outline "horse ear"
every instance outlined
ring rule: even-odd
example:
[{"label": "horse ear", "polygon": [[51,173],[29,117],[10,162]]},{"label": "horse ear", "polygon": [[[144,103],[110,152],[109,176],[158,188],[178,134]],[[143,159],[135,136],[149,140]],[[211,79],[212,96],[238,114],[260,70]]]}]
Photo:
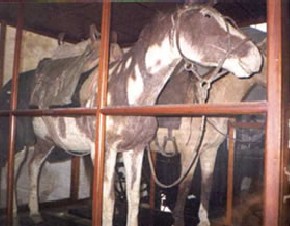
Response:
[{"label": "horse ear", "polygon": [[264,38],[262,41],[256,44],[257,46],[263,54],[267,55],[267,38]]},{"label": "horse ear", "polygon": [[116,31],[111,31],[111,36],[110,34],[111,38],[111,43],[117,43],[118,37],[118,35]]},{"label": "horse ear", "polygon": [[62,32],[58,35],[58,44],[59,46],[63,44],[64,44],[64,40],[65,34],[66,33]]},{"label": "horse ear", "polygon": [[91,24],[90,27],[90,38],[92,42],[96,41],[96,39],[100,39],[101,34],[96,28],[95,24]]},{"label": "horse ear", "polygon": [[110,48],[110,62],[115,61],[121,59],[123,55],[123,51],[120,46],[116,43],[111,43]]}]

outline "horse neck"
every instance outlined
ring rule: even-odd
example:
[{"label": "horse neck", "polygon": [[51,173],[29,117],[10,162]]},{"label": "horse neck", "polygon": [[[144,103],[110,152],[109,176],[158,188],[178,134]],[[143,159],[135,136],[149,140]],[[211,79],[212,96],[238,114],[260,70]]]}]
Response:
[{"label": "horse neck", "polygon": [[[142,42],[142,40],[137,43],[118,63],[114,68],[115,68],[110,75],[109,86],[108,88],[110,99],[107,104],[111,105],[154,105],[160,92],[168,80],[174,69],[181,59],[178,53],[172,44],[167,33],[164,33],[162,37],[156,42],[153,38]],[[116,90],[118,90],[118,94],[116,94]]]}]

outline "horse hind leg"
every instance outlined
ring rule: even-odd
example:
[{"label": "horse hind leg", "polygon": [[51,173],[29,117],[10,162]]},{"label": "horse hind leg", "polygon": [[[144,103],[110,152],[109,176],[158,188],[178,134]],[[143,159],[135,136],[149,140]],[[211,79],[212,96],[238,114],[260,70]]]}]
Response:
[{"label": "horse hind leg", "polygon": [[21,167],[26,159],[27,153],[27,147],[24,147],[23,149],[15,154],[14,167],[14,182],[15,180],[13,195],[13,216],[16,220],[17,216],[17,198],[16,186],[18,177]]},{"label": "horse hind leg", "polygon": [[30,218],[36,223],[42,222],[43,221],[39,212],[38,195],[38,185],[39,175],[41,168],[42,165],[53,149],[54,147],[52,143],[39,139],[37,139],[37,141],[34,147],[34,151],[31,159],[29,165],[30,190],[29,201]]}]

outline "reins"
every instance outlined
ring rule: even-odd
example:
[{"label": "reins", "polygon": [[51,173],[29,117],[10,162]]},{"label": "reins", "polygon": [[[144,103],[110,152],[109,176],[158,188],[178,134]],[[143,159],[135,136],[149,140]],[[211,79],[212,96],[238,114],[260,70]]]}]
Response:
[{"label": "reins", "polygon": [[196,154],[193,157],[189,165],[182,175],[176,180],[173,183],[166,185],[161,182],[160,181],[157,176],[156,171],[154,168],[152,159],[151,152],[149,145],[147,145],[147,155],[150,169],[152,177],[156,184],[162,188],[170,188],[175,186],[182,182],[186,177],[190,171],[192,167],[198,158],[200,154],[198,151],[201,144],[204,133],[205,127],[205,123],[206,119],[204,115],[203,115],[201,119],[202,120],[200,126],[201,133],[199,133],[198,141],[196,144],[194,149]]}]

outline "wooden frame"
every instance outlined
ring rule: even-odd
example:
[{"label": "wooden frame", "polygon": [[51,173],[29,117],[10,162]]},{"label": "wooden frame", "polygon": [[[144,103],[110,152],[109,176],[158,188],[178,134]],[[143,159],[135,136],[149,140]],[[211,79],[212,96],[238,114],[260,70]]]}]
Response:
[{"label": "wooden frame", "polygon": [[[97,119],[96,150],[93,191],[93,226],[100,226],[102,221],[102,208],[102,198],[104,158],[105,116],[108,114],[131,115],[163,115],[165,110],[167,115],[181,114],[186,115],[195,114],[220,115],[224,114],[229,115],[259,113],[267,113],[266,151],[265,156],[265,191],[264,226],[276,226],[281,225],[280,214],[284,207],[280,204],[282,191],[280,182],[282,178],[282,173],[285,148],[286,146],[285,127],[286,107],[285,99],[283,100],[285,93],[289,93],[286,85],[282,86],[286,81],[282,74],[282,36],[281,32],[282,22],[282,2],[286,2],[286,0],[267,0],[268,18],[267,17],[268,26],[268,102],[264,103],[223,105],[189,105],[185,106],[177,105],[172,106],[136,107],[128,107],[106,108],[106,92],[108,61],[108,45],[110,14],[110,1],[103,1],[103,8],[102,31],[102,50],[100,56],[100,72],[98,89],[99,93],[97,103],[98,109],[62,109],[51,111],[39,111],[35,110],[27,111],[16,110],[17,84],[17,78],[19,65],[22,28],[23,21],[21,18],[22,7],[20,7],[17,28],[16,43],[13,72],[12,85],[11,111],[0,111],[0,116],[9,114],[10,122],[9,157],[8,164],[7,189],[13,190],[13,153],[16,116],[27,115],[50,115],[83,114],[96,114]],[[7,198],[7,225],[12,225],[12,195],[8,193]]]}]

